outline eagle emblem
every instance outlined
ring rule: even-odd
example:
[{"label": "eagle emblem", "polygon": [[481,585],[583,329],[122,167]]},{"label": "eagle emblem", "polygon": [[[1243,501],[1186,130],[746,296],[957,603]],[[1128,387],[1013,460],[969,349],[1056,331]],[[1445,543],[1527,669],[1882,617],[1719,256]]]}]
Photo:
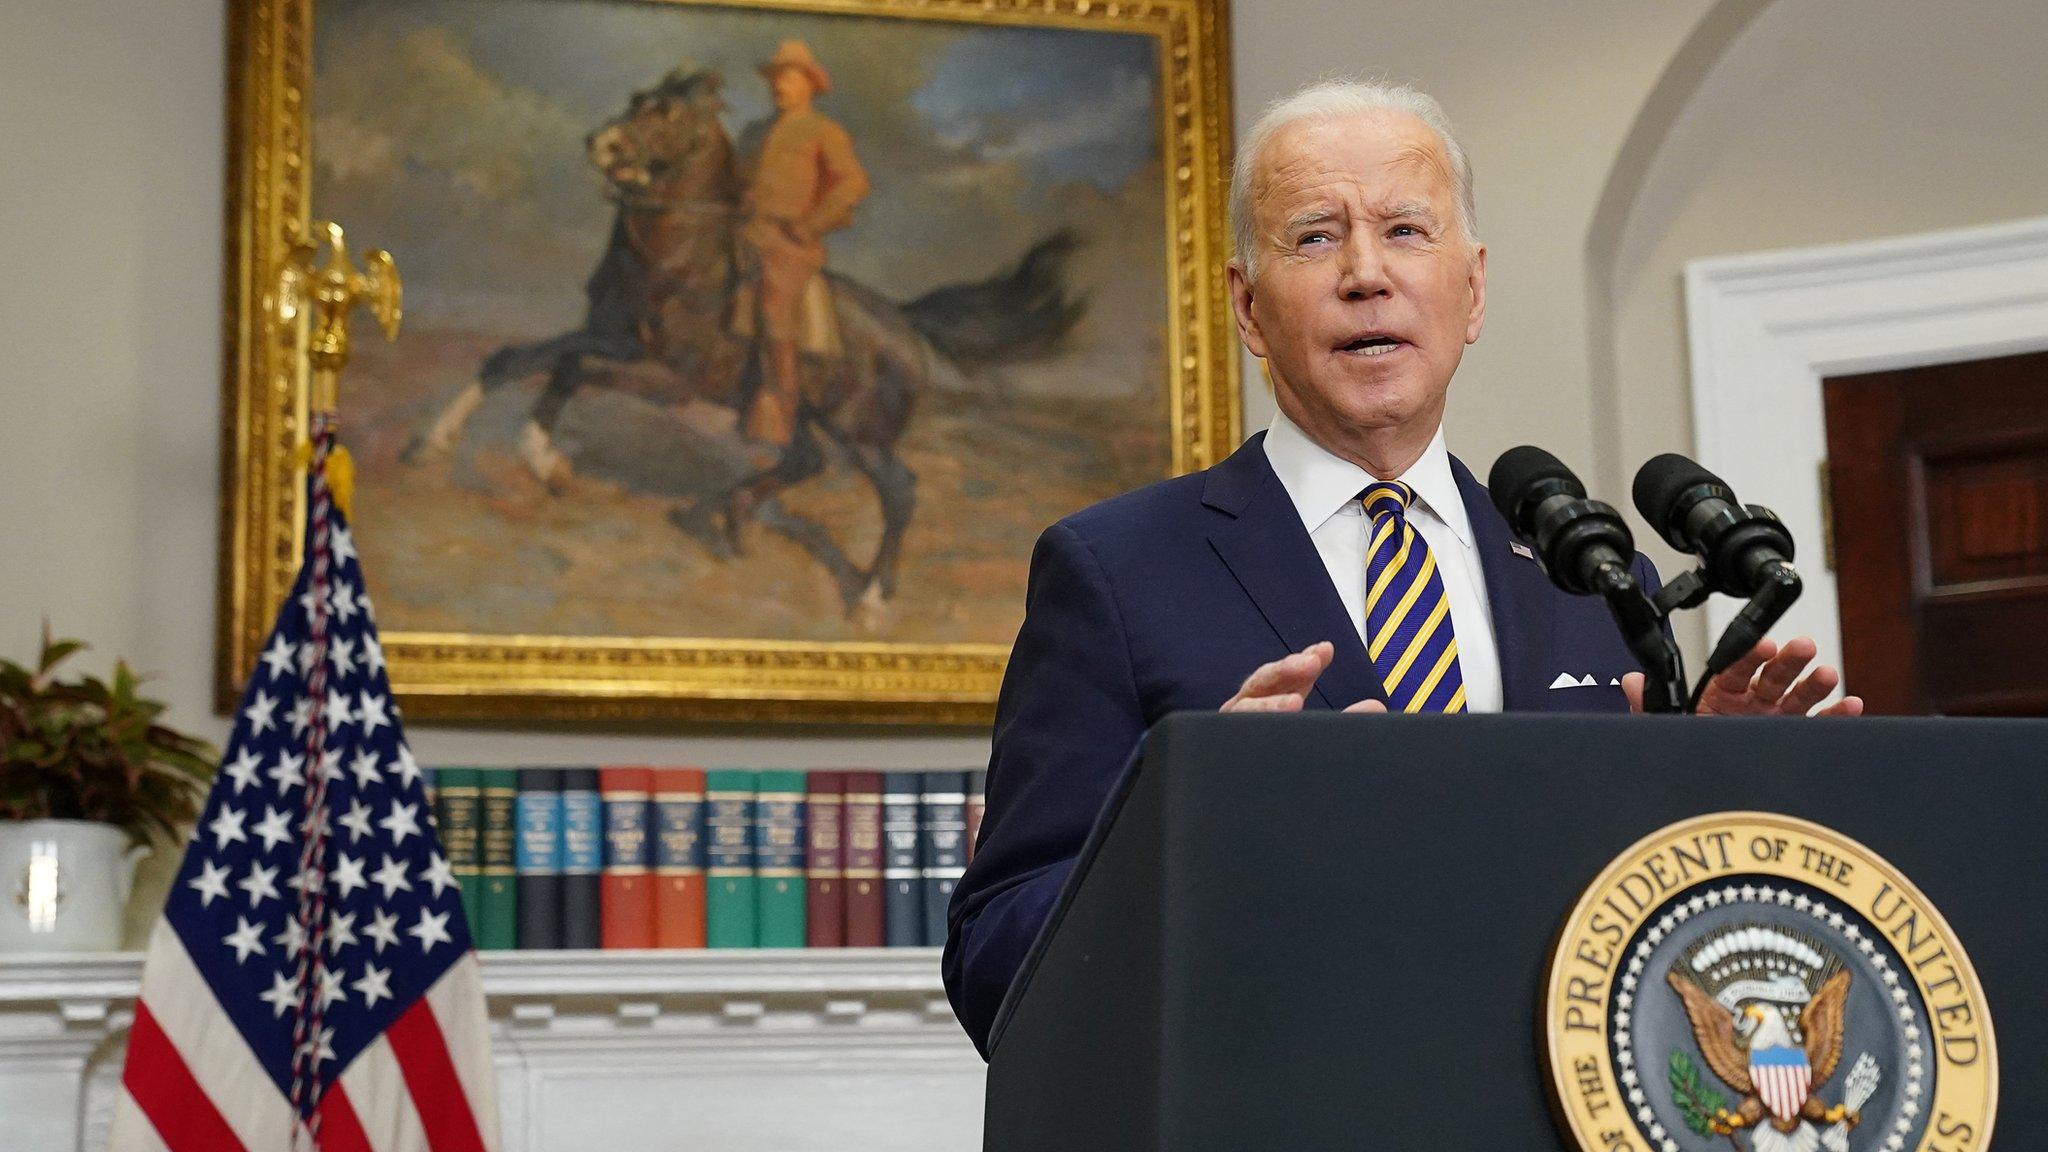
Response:
[{"label": "eagle emblem", "polygon": [[[1752,1152],[1809,1152],[1846,1147],[1844,1133],[1861,1119],[1852,1103],[1826,1104],[1819,1095],[1834,1074],[1842,1054],[1845,1010],[1853,976],[1840,960],[1804,934],[1755,924],[1728,925],[1692,943],[1666,973],[1667,982],[1680,998],[1700,1052],[1710,1070],[1740,1098],[1736,1107],[1695,1108],[1701,1130],[1734,1138],[1747,1129]],[[1860,1063],[1854,1080],[1875,1080],[1876,1070]],[[1849,1094],[1868,1098],[1860,1083]]]}]

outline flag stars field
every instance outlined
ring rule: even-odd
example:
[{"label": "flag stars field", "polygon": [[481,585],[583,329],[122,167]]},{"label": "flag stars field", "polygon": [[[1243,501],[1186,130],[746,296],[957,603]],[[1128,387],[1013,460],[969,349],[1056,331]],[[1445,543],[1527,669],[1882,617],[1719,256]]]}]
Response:
[{"label": "flag stars field", "polygon": [[251,954],[262,955],[265,950],[260,938],[262,927],[260,923],[252,923],[244,917],[237,917],[238,928],[224,938],[224,943],[235,950],[237,965],[247,959]]},{"label": "flag stars field", "polygon": [[363,838],[373,836],[371,820],[371,810],[358,799],[351,801],[349,811],[340,818],[340,824],[351,833],[351,844]]},{"label": "flag stars field", "polygon": [[247,837],[243,827],[245,815],[237,809],[224,805],[219,810],[213,821],[206,826],[214,836],[217,850],[224,850],[230,842],[246,842]]},{"label": "flag stars field", "polygon": [[419,921],[414,927],[407,929],[407,933],[418,939],[423,952],[431,952],[436,943],[449,943],[453,940],[447,930],[447,924],[450,917],[450,913],[432,914],[422,908]]},{"label": "flag stars field", "polygon": [[386,947],[398,945],[397,917],[380,906],[373,912],[371,923],[365,927],[363,934],[375,942],[375,951],[380,955]]},{"label": "flag stars field", "polygon": [[363,996],[365,1007],[374,1006],[378,999],[393,999],[392,994],[389,989],[390,969],[380,969],[373,964],[366,964],[363,975],[351,986]]},{"label": "flag stars field", "polygon": [[382,866],[370,878],[383,888],[384,897],[388,900],[401,890],[410,891],[412,886],[408,877],[405,865],[394,856],[386,855]]},{"label": "flag stars field", "polygon": [[340,892],[345,901],[355,890],[368,886],[364,874],[364,860],[358,857],[353,857],[344,853],[338,856],[336,867],[330,875],[329,880]]},{"label": "flag stars field", "polygon": [[234,794],[238,797],[247,786],[256,785],[261,761],[253,752],[246,748],[237,753],[232,761],[224,764],[222,770],[234,783]]},{"label": "flag stars field", "polygon": [[209,861],[203,863],[200,875],[188,881],[188,886],[199,892],[202,908],[210,906],[215,897],[224,898],[228,896],[227,886],[228,870]]},{"label": "flag stars field", "polygon": [[305,759],[303,755],[296,755],[286,752],[280,752],[277,762],[266,773],[276,784],[280,798],[304,783],[303,767]]},{"label": "flag stars field", "polygon": [[258,836],[263,839],[266,852],[278,845],[290,842],[293,838],[293,833],[289,830],[290,818],[289,814],[274,807],[267,807],[265,817],[253,831]]},{"label": "flag stars field", "polygon": [[[487,1026],[470,929],[462,920],[458,885],[432,828],[422,773],[406,743],[353,543],[340,517],[321,501],[307,502],[327,513],[329,564],[317,590],[314,565],[305,564],[251,673],[225,757],[151,940],[138,1007],[166,1031],[159,1058],[126,1066],[110,1147],[115,1152],[192,1148],[177,1112],[151,1118],[170,1085],[196,1086],[249,1148],[274,1147],[293,1126],[294,1099],[308,1111],[324,1099],[355,1110],[366,1132],[461,1130],[454,1146],[490,1152],[498,1143]],[[452,1064],[462,1073],[457,1090],[412,1095],[416,1075]],[[314,607],[328,609],[323,646],[312,644]],[[309,690],[316,670],[324,681],[317,700]],[[398,1028],[401,1019],[418,1017],[428,1023]],[[377,1059],[357,1060],[374,1045]]]},{"label": "flag stars field", "polygon": [[392,837],[394,844],[403,844],[408,836],[419,835],[421,831],[417,819],[419,804],[404,804],[394,800],[391,805],[390,814],[378,822],[378,826],[386,830]]},{"label": "flag stars field", "polygon": [[280,677],[293,676],[295,652],[292,645],[281,635],[274,637],[272,645],[262,653],[260,659],[264,666],[264,671],[268,679],[274,681]]},{"label": "flag stars field", "polygon": [[260,689],[242,714],[249,724],[252,734],[259,735],[274,729],[275,725],[274,713],[278,702]]},{"label": "flag stars field", "polygon": [[380,783],[383,777],[378,767],[378,756],[373,750],[365,749],[355,756],[351,762],[350,769],[356,780],[356,787],[359,792],[365,790],[373,783]]}]

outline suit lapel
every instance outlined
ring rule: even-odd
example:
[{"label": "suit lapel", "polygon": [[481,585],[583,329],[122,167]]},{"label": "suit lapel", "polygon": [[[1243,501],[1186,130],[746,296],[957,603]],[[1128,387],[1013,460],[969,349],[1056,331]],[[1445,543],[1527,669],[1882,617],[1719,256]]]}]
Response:
[{"label": "suit lapel", "polygon": [[1263,432],[1246,441],[1230,458],[1209,470],[1204,490],[1204,503],[1234,518],[1209,536],[1211,545],[1288,649],[1295,652],[1319,641],[1331,641],[1336,655],[1315,686],[1315,694],[1327,708],[1340,709],[1365,698],[1385,699],[1379,678],[1309,535],[1263,451]]},{"label": "suit lapel", "polygon": [[1504,711],[1522,711],[1536,708],[1548,686],[1544,670],[1554,664],[1553,610],[1548,602],[1556,593],[1535,560],[1518,554],[1512,548],[1513,535],[1484,489],[1462,462],[1453,457],[1451,463],[1472,524],[1484,574],[1502,677]]}]

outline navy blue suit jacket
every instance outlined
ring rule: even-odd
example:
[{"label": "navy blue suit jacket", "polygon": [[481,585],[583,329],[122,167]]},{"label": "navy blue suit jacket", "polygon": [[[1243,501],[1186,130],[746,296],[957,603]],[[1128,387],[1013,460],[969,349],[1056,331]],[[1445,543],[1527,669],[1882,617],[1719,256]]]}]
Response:
[{"label": "navy blue suit jacket", "polygon": [[[1159,483],[1092,506],[1053,525],[1037,542],[1030,568],[1026,616],[1012,653],[997,707],[985,818],[975,856],[951,899],[942,974],[956,1013],[983,1054],[997,1010],[1127,759],[1151,725],[1174,710],[1217,710],[1253,669],[1319,641],[1332,641],[1336,652],[1306,705],[1335,710],[1384,693],[1367,653],[1287,492],[1265,456],[1262,433],[1214,468]],[[1496,638],[1507,711],[1627,711],[1624,696],[1609,681],[1638,667],[1601,601],[1557,591],[1532,560],[1510,550],[1510,529],[1467,468],[1452,459],[1480,553]],[[1594,679],[1588,687],[1551,688],[1559,673]],[[1654,590],[1655,571],[1638,555],[1637,574]]]}]

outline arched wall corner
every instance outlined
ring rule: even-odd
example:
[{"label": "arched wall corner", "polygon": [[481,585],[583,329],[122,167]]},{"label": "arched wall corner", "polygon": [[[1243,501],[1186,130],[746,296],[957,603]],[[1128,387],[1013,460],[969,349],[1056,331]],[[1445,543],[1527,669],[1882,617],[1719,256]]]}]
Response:
[{"label": "arched wall corner", "polygon": [[1723,0],[1705,13],[1671,58],[1638,111],[1606,177],[1587,230],[1584,246],[1587,358],[1596,488],[1610,492],[1622,491],[1624,462],[1621,456],[1619,359],[1616,344],[1616,299],[1617,264],[1627,223],[1659,152],[1684,111],[1719,60],[1774,0]]},{"label": "arched wall corner", "polygon": [[[1858,243],[1691,261],[1684,272],[1696,450],[1740,493],[1767,493],[1797,540],[1806,543],[1799,565],[1806,589],[1777,631],[1814,636],[1823,662],[1843,665],[1835,576],[1818,559],[1824,537],[1820,467],[1827,456],[1821,385],[1823,378],[2048,350],[2048,216],[2015,223]],[[1729,623],[1739,605],[1718,597],[1708,602],[1707,622],[1715,635]],[[1843,667],[1846,686],[1853,691],[1854,668]]]}]

